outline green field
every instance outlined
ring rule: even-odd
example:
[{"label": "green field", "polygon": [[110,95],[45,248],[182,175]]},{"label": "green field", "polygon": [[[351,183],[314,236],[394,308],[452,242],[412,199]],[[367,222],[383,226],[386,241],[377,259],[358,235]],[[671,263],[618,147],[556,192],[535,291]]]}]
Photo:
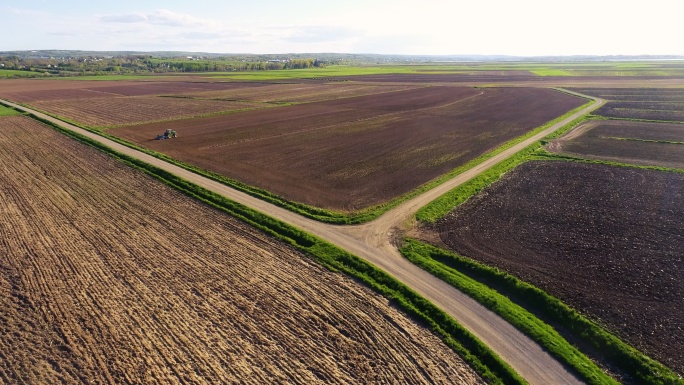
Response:
[{"label": "green field", "polygon": [[[482,72],[495,71],[516,71],[524,75],[526,71],[530,76],[573,76],[577,77],[590,76],[656,76],[660,77],[675,76],[684,76],[684,63],[680,61],[667,61],[663,61],[587,62],[557,62],[553,61],[543,62],[452,62],[445,63],[435,62],[424,62],[389,64],[373,64],[369,63],[349,65],[330,65],[301,69],[279,69],[213,72],[209,71],[169,72],[158,74],[139,72],[132,74],[119,74],[105,73],[98,75],[93,71],[87,72],[88,76],[67,76],[70,74],[62,74],[63,78],[86,80],[137,80],[151,77],[178,76],[200,76],[220,80],[235,80],[239,81],[252,80],[259,81],[334,77],[345,76],[389,74],[454,74],[475,75]],[[42,72],[0,69],[0,78],[19,77],[48,77],[55,76]],[[207,69],[217,66],[245,64],[232,60],[201,60],[191,62]],[[170,60],[151,58],[149,63],[156,64],[164,62],[186,62],[182,59]]]},{"label": "green field", "polygon": [[47,73],[42,73],[30,71],[16,70],[0,69],[0,78],[23,77],[38,77],[51,76]]},{"label": "green field", "polygon": [[11,108],[1,105],[0,106],[0,116],[6,116],[19,115],[21,114],[17,111]]}]

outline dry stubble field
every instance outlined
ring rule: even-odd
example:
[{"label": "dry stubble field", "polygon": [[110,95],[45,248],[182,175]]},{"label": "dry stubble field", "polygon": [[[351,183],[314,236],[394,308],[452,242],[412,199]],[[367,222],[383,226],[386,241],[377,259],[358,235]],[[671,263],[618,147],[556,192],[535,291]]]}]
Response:
[{"label": "dry stubble field", "polygon": [[474,373],[437,338],[388,305],[388,301],[343,276],[329,272],[294,250],[129,168],[26,117],[0,117],[0,336],[0,383],[162,383],[343,383],[481,383]]},{"label": "dry stubble field", "polygon": [[684,174],[679,173],[560,161],[539,162],[535,161],[523,164],[446,216],[436,227],[441,239],[451,250],[489,265],[496,266],[541,288],[608,328],[632,345],[670,367],[680,374],[684,374],[684,281],[680,278],[684,267],[682,252],[684,245]]}]

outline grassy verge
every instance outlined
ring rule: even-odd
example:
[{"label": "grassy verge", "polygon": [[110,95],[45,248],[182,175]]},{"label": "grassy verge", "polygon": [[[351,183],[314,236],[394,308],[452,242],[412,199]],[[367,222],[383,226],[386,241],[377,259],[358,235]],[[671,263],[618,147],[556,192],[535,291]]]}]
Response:
[{"label": "grassy verge", "polygon": [[490,349],[448,315],[421,296],[377,267],[323,240],[273,218],[186,181],[168,172],[131,157],[122,154],[96,141],[35,116],[30,116],[45,123],[75,140],[96,148],[186,194],[247,223],[289,244],[313,258],[324,266],[334,271],[342,272],[360,281],[386,297],[415,320],[428,327],[467,362],[481,377],[491,384],[525,384],[526,382],[520,377]]},{"label": "grassy verge", "polygon": [[0,104],[0,117],[3,116],[21,115],[22,113],[10,107],[6,107],[6,106]]},{"label": "grassy verge", "polygon": [[655,360],[651,359],[584,317],[554,297],[537,288],[495,268],[484,265],[450,252],[408,238],[400,251],[408,259],[422,268],[469,295],[504,318],[533,339],[590,384],[616,384],[615,380],[609,377],[591,361],[550,326],[538,318],[542,318],[566,331],[571,338],[593,348],[603,356],[606,362],[633,377],[636,383],[660,385],[684,384],[683,380],[675,373]]}]

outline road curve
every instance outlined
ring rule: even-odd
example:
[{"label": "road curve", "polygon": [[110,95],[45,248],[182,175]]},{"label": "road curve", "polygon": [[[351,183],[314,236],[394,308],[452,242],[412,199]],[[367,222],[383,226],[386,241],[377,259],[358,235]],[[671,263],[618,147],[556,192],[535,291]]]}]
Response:
[{"label": "road curve", "polygon": [[392,243],[392,232],[415,214],[418,209],[450,190],[464,183],[573,120],[589,113],[605,103],[603,99],[594,99],[594,103],[528,139],[511,147],[448,181],[414,198],[387,212],[375,220],[362,225],[344,226],[326,224],[309,219],[189,171],[44,114],[10,102],[2,101],[7,105],[30,113],[100,142],[120,152],[148,163],[177,175],[200,186],[318,236],[376,265],[431,301],[467,328],[494,351],[528,382],[533,385],[562,384],[583,384],[578,379],[538,345],[507,322],[466,295],[403,258]]}]

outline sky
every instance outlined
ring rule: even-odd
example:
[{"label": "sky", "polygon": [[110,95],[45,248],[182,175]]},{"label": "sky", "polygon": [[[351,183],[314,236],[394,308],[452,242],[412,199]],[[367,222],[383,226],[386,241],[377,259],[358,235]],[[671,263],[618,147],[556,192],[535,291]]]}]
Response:
[{"label": "sky", "polygon": [[322,52],[433,55],[504,55],[527,56],[570,55],[684,55],[684,29],[677,2],[672,0],[629,1],[601,0],[546,1],[534,0],[409,0],[167,0],[72,1],[68,0],[0,0],[0,51],[53,49],[107,51],[178,51],[224,53],[318,53]]}]

